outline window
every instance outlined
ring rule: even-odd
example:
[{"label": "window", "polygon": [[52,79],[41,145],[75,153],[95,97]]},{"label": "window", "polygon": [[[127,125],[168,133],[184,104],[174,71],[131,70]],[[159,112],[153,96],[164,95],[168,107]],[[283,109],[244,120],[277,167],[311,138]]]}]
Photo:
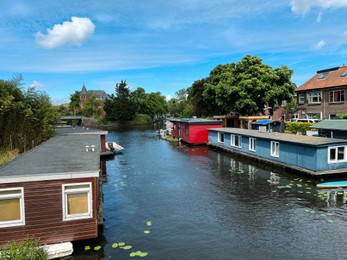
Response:
[{"label": "window", "polygon": [[319,79],[325,79],[327,76],[329,72],[326,72],[322,73],[319,77]]},{"label": "window", "polygon": [[62,186],[63,192],[63,220],[70,220],[77,219],[92,218],[92,187],[91,183],[80,183],[76,184],[67,184]]},{"label": "window", "polygon": [[339,76],[344,77],[347,75],[347,69]]},{"label": "window", "polygon": [[185,133],[188,137],[189,133],[189,127],[187,123],[185,126]]},{"label": "window", "polygon": [[330,163],[334,163],[344,161],[346,161],[345,154],[346,154],[344,145],[339,147],[329,147],[329,155],[328,162]]},{"label": "window", "polygon": [[7,189],[0,189],[0,228],[5,227],[16,226],[25,224],[24,209],[24,188],[9,188]]},{"label": "window", "polygon": [[344,90],[338,90],[336,91],[330,91],[329,94],[329,102],[331,103],[344,102]]},{"label": "window", "polygon": [[271,156],[278,157],[279,157],[279,142],[273,141],[271,141],[271,153],[270,151]]},{"label": "window", "polygon": [[249,150],[252,151],[256,151],[256,139],[255,138],[251,138],[250,136],[249,141]]},{"label": "window", "polygon": [[241,136],[237,135],[233,135],[232,133],[231,138],[231,146],[237,147],[241,148]]},{"label": "window", "polygon": [[308,103],[310,104],[314,104],[321,103],[321,92],[319,91],[313,91],[315,92],[308,93]]},{"label": "window", "polygon": [[224,143],[224,133],[218,132],[218,142]]},{"label": "window", "polygon": [[300,104],[304,104],[305,100],[305,94],[299,94],[298,99],[298,103]]}]

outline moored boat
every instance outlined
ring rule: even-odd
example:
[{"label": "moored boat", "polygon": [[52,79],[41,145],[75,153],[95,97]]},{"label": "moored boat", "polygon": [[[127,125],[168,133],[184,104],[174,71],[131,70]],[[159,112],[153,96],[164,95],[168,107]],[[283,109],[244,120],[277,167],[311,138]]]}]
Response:
[{"label": "moored boat", "polygon": [[328,189],[335,188],[346,188],[347,186],[347,181],[333,181],[329,182],[326,182],[320,183],[316,185],[318,189],[319,188],[324,188]]},{"label": "moored boat", "polygon": [[124,151],[124,147],[123,147],[115,142],[106,142],[106,148],[108,151],[112,151],[114,154],[121,153]]}]

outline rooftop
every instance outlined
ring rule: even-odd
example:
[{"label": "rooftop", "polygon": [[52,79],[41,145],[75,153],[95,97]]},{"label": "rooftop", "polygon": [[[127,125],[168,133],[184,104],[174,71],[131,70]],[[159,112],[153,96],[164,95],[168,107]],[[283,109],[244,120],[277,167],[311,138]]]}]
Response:
[{"label": "rooftop", "polygon": [[[12,160],[0,167],[0,183],[47,180],[86,177],[99,177],[101,142],[100,135],[108,132],[77,128],[62,128],[58,130],[57,135],[47,141]],[[95,145],[95,151],[91,152],[91,145]],[[89,152],[86,152],[86,145],[90,146]]]},{"label": "rooftop", "polygon": [[342,86],[347,86],[347,66],[343,66],[339,67],[317,71],[317,74],[313,76],[313,77],[296,89],[296,91],[301,91],[319,89]]},{"label": "rooftop", "polygon": [[343,131],[347,131],[347,120],[323,120],[311,126],[311,128],[322,129],[339,130]]}]

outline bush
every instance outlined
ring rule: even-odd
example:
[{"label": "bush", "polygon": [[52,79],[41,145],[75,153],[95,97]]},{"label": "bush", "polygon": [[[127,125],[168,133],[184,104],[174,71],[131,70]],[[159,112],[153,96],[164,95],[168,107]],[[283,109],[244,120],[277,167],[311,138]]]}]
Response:
[{"label": "bush", "polygon": [[306,131],[311,130],[310,127],[311,125],[312,127],[313,123],[305,122],[285,122],[285,131],[286,133],[295,134],[299,133],[303,135],[306,135]]},{"label": "bush", "polygon": [[8,149],[0,149],[0,166],[13,159],[17,156],[18,156],[19,152],[19,150],[17,149],[12,150]]},{"label": "bush", "polygon": [[136,114],[134,121],[135,121],[137,125],[147,125],[152,123],[153,122],[150,116],[146,114]]},{"label": "bush", "polygon": [[32,238],[26,238],[28,239],[18,242],[12,242],[7,246],[3,248],[0,248],[0,257],[1,259],[22,260],[46,260],[47,258],[47,254],[45,250],[41,247],[39,245],[37,240]]}]

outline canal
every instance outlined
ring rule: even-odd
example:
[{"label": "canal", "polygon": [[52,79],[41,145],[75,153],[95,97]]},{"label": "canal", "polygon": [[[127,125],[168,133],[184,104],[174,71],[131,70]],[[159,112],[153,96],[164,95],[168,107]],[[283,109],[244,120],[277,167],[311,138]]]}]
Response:
[{"label": "canal", "polygon": [[260,164],[254,164],[222,151],[214,150],[205,146],[188,146],[159,139],[154,130],[141,130],[134,129],[114,132],[110,131],[107,140],[114,140],[126,148],[124,153],[107,162],[107,175],[103,186],[104,196],[104,230],[99,240],[87,241],[75,244],[75,252],[71,259],[126,259],[142,257],[146,259],[346,259],[347,229],[347,209],[346,205],[347,191],[321,191],[314,188],[318,180],[282,172],[271,171]]}]

